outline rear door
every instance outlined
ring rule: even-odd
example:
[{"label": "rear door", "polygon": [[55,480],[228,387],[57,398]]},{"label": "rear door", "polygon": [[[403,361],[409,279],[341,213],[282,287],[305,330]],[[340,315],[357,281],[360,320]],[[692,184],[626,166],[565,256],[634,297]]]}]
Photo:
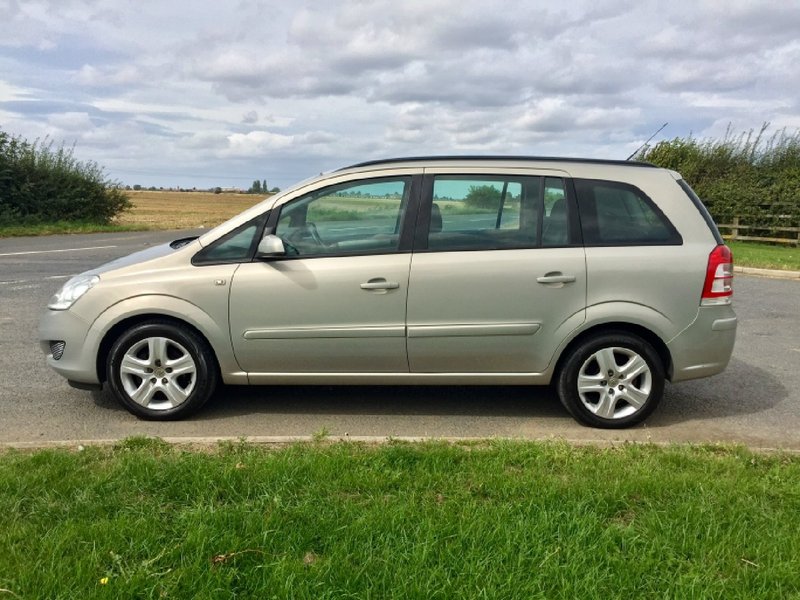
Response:
[{"label": "rear door", "polygon": [[515,170],[501,175],[477,169],[426,169],[409,284],[407,318],[409,367],[412,373],[535,373],[545,370],[561,340],[585,319],[586,285],[585,255],[580,239],[575,201],[568,185],[568,174],[562,171]]}]

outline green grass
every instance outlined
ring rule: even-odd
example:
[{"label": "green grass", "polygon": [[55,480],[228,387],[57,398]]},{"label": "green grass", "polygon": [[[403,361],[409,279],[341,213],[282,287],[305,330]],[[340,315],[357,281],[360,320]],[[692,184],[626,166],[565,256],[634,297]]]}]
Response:
[{"label": "green grass", "polygon": [[727,244],[733,252],[735,264],[739,266],[789,270],[800,270],[800,247],[770,245],[761,243],[728,241]]},{"label": "green grass", "polygon": [[105,232],[136,231],[142,231],[150,229],[146,226],[135,224],[126,225],[112,224],[101,224],[89,222],[81,222],[61,221],[52,223],[42,224],[5,226],[0,226],[0,237],[40,236],[58,234],[94,233]]},{"label": "green grass", "polygon": [[153,440],[131,439],[112,449],[13,451],[0,455],[0,570],[0,597],[41,598],[638,598],[786,598],[800,595],[800,534],[795,522],[800,508],[800,457],[762,455],[735,448],[627,446],[613,449],[579,448],[560,443],[488,442],[482,445],[411,444],[395,443],[379,446],[319,442],[273,450],[231,443],[211,452],[179,450]]}]

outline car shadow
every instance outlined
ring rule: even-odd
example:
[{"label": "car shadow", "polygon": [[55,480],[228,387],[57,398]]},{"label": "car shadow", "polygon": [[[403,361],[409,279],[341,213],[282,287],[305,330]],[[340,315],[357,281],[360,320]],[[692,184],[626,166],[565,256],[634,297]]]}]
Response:
[{"label": "car shadow", "polygon": [[[558,399],[554,389],[548,386],[221,386],[193,421],[212,421],[255,414],[296,415],[364,415],[510,417],[563,420],[571,418]],[[673,426],[684,422],[753,414],[768,410],[787,398],[790,392],[778,378],[766,370],[733,358],[725,373],[714,377],[667,385],[664,398],[659,408],[641,427],[657,428]],[[95,405],[106,410],[125,411],[107,391],[92,393]]]},{"label": "car shadow", "polygon": [[768,370],[740,360],[733,357],[725,372],[716,376],[668,385],[661,405],[646,423],[651,428],[664,427],[691,420],[702,420],[756,414],[771,409],[789,397],[790,391],[781,380]]},{"label": "car shadow", "polygon": [[106,387],[101,391],[92,391],[90,392],[93,403],[97,408],[117,412],[128,412],[111,394]]},{"label": "car shadow", "polygon": [[555,394],[548,387],[504,386],[371,386],[221,386],[196,419],[210,420],[255,413],[314,415],[351,415],[454,416],[569,417]]},{"label": "car shadow", "polygon": [[[553,391],[549,387],[503,386],[335,386],[324,385],[308,386],[255,386],[221,385],[199,413],[190,418],[194,421],[212,421],[255,414],[296,415],[346,415],[459,416],[494,417],[498,416],[570,418]],[[91,394],[93,402],[100,409],[124,413],[128,411],[105,389]]]}]

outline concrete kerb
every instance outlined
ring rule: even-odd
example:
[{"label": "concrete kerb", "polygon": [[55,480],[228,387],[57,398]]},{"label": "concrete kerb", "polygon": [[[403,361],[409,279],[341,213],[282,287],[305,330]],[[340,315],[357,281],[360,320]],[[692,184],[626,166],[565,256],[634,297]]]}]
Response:
[{"label": "concrete kerb", "polygon": [[759,268],[738,266],[734,265],[734,273],[739,273],[745,275],[749,275],[774,278],[779,279],[789,279],[800,280],[800,271],[765,269]]},{"label": "concrete kerb", "polygon": [[[717,446],[721,448],[743,447],[755,453],[800,455],[800,449],[790,448],[750,446],[746,444],[720,441],[696,442],[676,442],[624,439],[574,439],[558,436],[549,436],[540,438],[445,436],[441,437],[415,436],[366,436],[332,435],[321,437],[310,435],[296,436],[249,436],[151,437],[175,447],[197,450],[213,450],[226,443],[242,443],[265,447],[281,448],[295,444],[311,444],[352,443],[368,445],[381,445],[393,443],[427,443],[434,442],[470,446],[478,446],[498,441],[546,443],[564,443],[577,447],[591,446],[610,449],[631,446],[654,446],[663,448],[678,447],[700,447]],[[117,439],[100,439],[18,442],[0,442],[0,453],[13,450],[22,451],[34,451],[50,449],[59,449],[73,451],[81,451],[88,447],[110,447],[124,442],[126,438]]]}]

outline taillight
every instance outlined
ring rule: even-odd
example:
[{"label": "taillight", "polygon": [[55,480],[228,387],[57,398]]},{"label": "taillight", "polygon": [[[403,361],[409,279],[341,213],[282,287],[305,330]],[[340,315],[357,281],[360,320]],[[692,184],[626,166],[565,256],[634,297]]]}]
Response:
[{"label": "taillight", "polygon": [[717,245],[709,256],[707,271],[701,301],[702,306],[731,304],[733,290],[733,257],[730,249],[724,245]]}]

